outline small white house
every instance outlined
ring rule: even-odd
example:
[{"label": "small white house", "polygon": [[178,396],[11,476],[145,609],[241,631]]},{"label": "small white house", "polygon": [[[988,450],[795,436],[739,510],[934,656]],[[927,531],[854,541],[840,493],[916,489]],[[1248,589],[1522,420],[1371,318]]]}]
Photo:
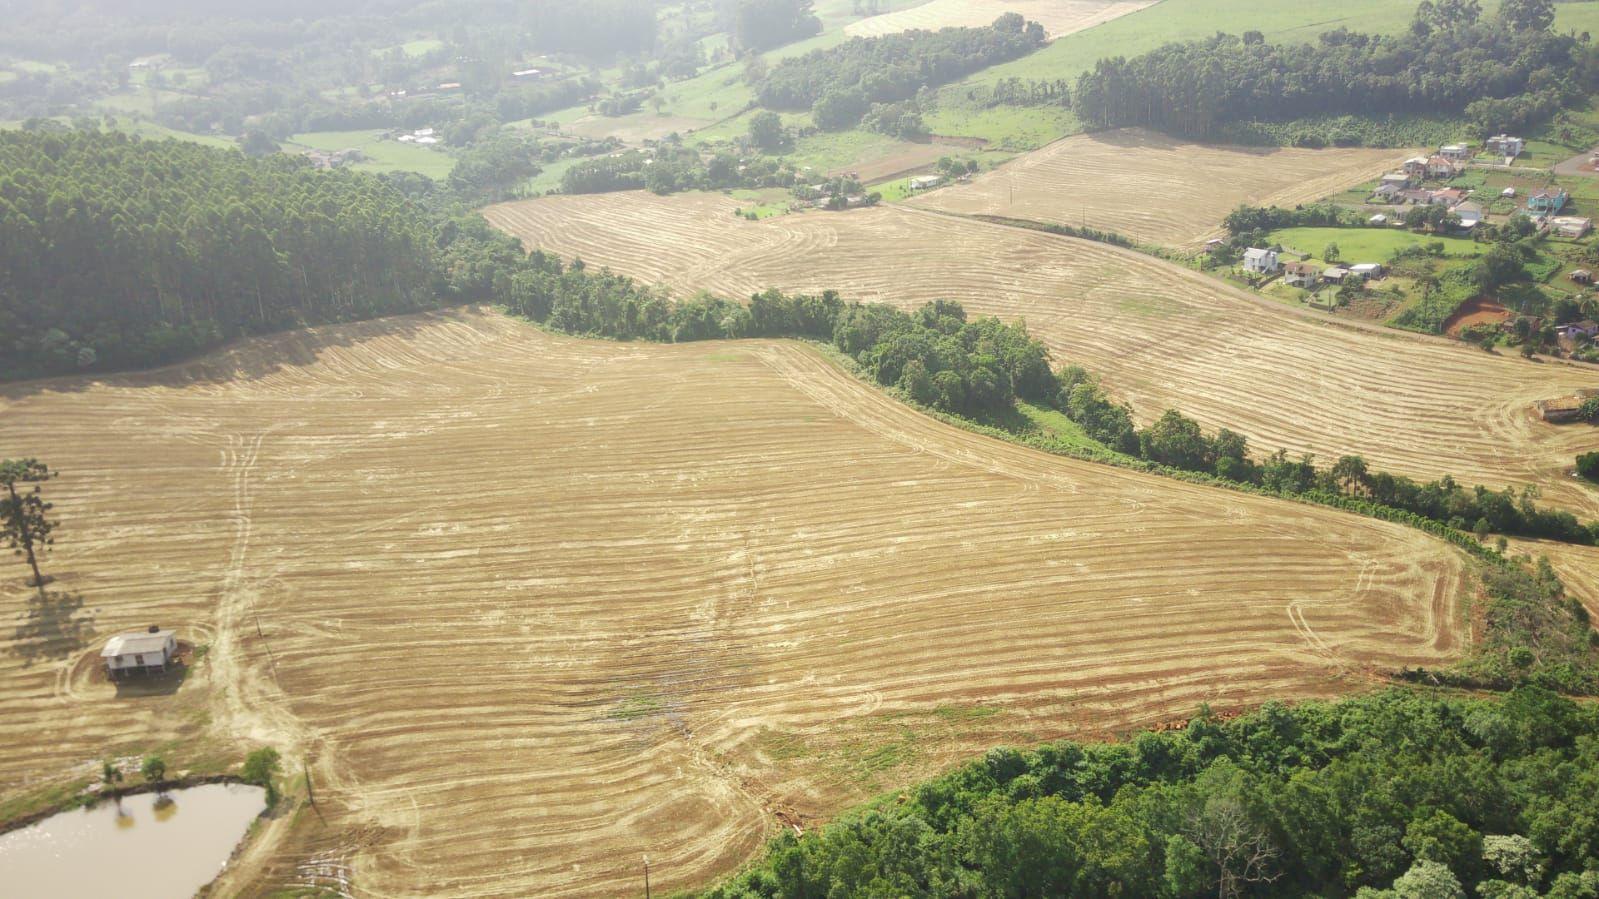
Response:
[{"label": "small white house", "polygon": [[1271,249],[1249,248],[1244,253],[1243,266],[1246,271],[1258,274],[1271,274],[1277,272],[1280,266],[1277,252]]},{"label": "small white house", "polygon": [[1376,263],[1363,263],[1354,265],[1349,268],[1350,273],[1359,277],[1363,280],[1370,280],[1382,278],[1383,272],[1383,265]]},{"label": "small white house", "polygon": [[1505,187],[1500,193],[1500,197],[1509,199],[1516,197],[1517,191],[1515,187]]},{"label": "small white house", "polygon": [[1460,162],[1466,161],[1470,159],[1472,154],[1470,147],[1464,144],[1452,144],[1442,146],[1439,151],[1439,154],[1453,161]]},{"label": "small white house", "polygon": [[1592,221],[1586,217],[1566,216],[1556,216],[1550,218],[1549,223],[1551,228],[1558,236],[1571,239],[1578,239],[1587,235],[1592,228]]},{"label": "small white house", "polygon": [[147,631],[121,634],[111,637],[101,654],[109,676],[115,678],[123,675],[164,672],[172,662],[177,652],[175,632],[152,625]]},{"label": "small white house", "polygon": [[942,180],[939,176],[933,175],[912,177],[909,182],[909,189],[913,191],[919,191],[928,189],[938,186]]},{"label": "small white house", "polygon": [[1388,223],[1388,216],[1385,214],[1379,213],[1371,216],[1368,220],[1368,224],[1374,226],[1386,226]]}]

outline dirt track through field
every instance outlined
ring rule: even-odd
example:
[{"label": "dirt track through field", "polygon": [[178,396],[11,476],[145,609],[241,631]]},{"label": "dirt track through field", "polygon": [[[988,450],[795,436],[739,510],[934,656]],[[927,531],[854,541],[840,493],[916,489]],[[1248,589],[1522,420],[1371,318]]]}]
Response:
[{"label": "dirt track through field", "polygon": [[844,30],[849,37],[876,37],[915,29],[932,30],[948,27],[985,27],[1007,12],[1015,12],[1041,24],[1050,40],[1101,24],[1152,5],[1156,0],[931,0],[921,5],[860,20],[847,26]]},{"label": "dirt track through field", "polygon": [[1143,424],[1174,406],[1212,428],[1226,426],[1246,435],[1257,452],[1313,452],[1326,464],[1341,454],[1360,454],[1378,469],[1430,479],[1449,474],[1464,484],[1538,486],[1544,501],[1599,519],[1599,491],[1566,476],[1576,453],[1599,446],[1599,432],[1587,426],[1547,426],[1533,412],[1533,402],[1599,384],[1599,369],[1492,355],[1467,345],[1379,328],[1335,323],[1227,287],[1209,278],[1151,257],[1105,245],[897,207],[797,214],[748,223],[731,215],[736,202],[717,195],[660,197],[631,193],[544,199],[492,207],[485,214],[527,244],[665,285],[680,296],[701,289],[736,298],[770,287],[799,291],[839,290],[846,298],[914,307],[934,299],[957,299],[972,313],[1026,320],[1031,331],[1050,346],[1058,363],[1076,362],[1100,374],[1115,396],[1131,403]]},{"label": "dirt track through field", "polygon": [[[4,455],[40,455],[63,472],[51,491],[63,524],[49,568],[87,603],[96,633],[57,658],[30,658],[27,634],[0,631],[0,798],[99,758],[111,741],[130,748],[205,730],[316,762],[319,808],[262,868],[251,888],[310,881],[312,871],[350,872],[360,896],[611,896],[636,890],[644,852],[657,890],[698,885],[739,865],[779,826],[804,824],[1001,743],[1097,734],[1183,715],[1197,706],[1329,694],[1363,683],[1367,666],[1437,665],[1460,651],[1461,554],[1413,530],[1314,507],[1261,499],[1049,456],[940,425],[862,384],[798,343],[627,345],[556,338],[496,315],[464,311],[330,328],[250,342],[189,366],[142,375],[14,386],[0,393]],[[205,664],[175,695],[122,700],[81,673],[107,635],[157,620],[210,647]],[[15,621],[29,600],[15,565],[0,584],[0,610]]]},{"label": "dirt track through field", "polygon": [[1287,207],[1312,202],[1377,177],[1416,151],[1355,148],[1318,150],[1210,145],[1184,142],[1144,129],[1126,129],[1070,137],[1015,159],[966,183],[947,186],[910,200],[912,206],[947,212],[990,215],[1111,231],[1144,243],[1192,248],[1221,233],[1221,220],[1240,204]]}]

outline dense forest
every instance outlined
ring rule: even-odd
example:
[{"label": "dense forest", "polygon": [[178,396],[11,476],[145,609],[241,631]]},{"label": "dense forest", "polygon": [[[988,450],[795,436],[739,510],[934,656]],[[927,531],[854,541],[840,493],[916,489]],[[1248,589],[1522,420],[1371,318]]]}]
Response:
[{"label": "dense forest", "polygon": [[1258,32],[1166,45],[1139,57],[1103,59],[1080,77],[1073,93],[1073,107],[1084,122],[1096,128],[1141,125],[1192,137],[1207,137],[1227,123],[1243,121],[1283,121],[1316,116],[1351,114],[1374,116],[1393,114],[1464,115],[1483,133],[1518,129],[1545,119],[1599,86],[1599,52],[1588,41],[1547,31],[1553,16],[1525,12],[1528,7],[1546,8],[1548,0],[1506,3],[1497,19],[1483,19],[1475,3],[1424,3],[1410,32],[1395,36],[1373,36],[1341,29],[1322,34],[1315,45],[1267,43]]},{"label": "dense forest", "polygon": [[1397,689],[1332,704],[1270,705],[1252,714],[1226,722],[1204,709],[1181,730],[1142,733],[1131,741],[1106,744],[1056,743],[1025,751],[996,748],[974,763],[800,837],[784,832],[757,866],[707,894],[712,899],[937,896],[960,897],[1105,896],[1190,897],[1214,896],[1357,895],[1363,899],[1520,899],[1539,896],[1590,899],[1599,893],[1599,709],[1534,688],[1522,688],[1494,701]]},{"label": "dense forest", "polygon": [[1041,26],[1008,12],[986,28],[946,28],[935,32],[915,31],[870,38],[854,38],[840,45],[785,59],[769,71],[757,88],[758,103],[770,109],[789,110],[811,109],[818,127],[829,130],[851,127],[862,119],[873,104],[911,100],[921,88],[941,86],[989,66],[1026,55],[1043,45],[1045,35]]},{"label": "dense forest", "polygon": [[145,364],[174,358],[235,335],[293,326],[302,322],[348,319],[416,308],[433,300],[431,228],[398,192],[375,178],[343,173],[317,173],[301,160],[279,155],[260,160],[184,142],[143,142],[117,134],[0,132],[0,340],[5,340],[4,375]]}]

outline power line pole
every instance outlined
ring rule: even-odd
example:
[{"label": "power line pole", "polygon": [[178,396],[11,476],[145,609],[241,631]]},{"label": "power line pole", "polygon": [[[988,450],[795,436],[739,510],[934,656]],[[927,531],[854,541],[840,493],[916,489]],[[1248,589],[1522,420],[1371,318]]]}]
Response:
[{"label": "power line pole", "polygon": [[649,863],[647,855],[643,855],[644,878],[646,891],[646,899],[650,899],[651,894],[649,872]]}]

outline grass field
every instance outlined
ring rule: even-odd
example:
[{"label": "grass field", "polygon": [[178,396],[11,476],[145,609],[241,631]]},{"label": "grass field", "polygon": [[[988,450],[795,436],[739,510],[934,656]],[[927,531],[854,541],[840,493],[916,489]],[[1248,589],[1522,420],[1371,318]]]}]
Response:
[{"label": "grass field", "polygon": [[1291,206],[1328,196],[1350,184],[1369,180],[1410,154],[1402,150],[1340,149],[1318,150],[1249,148],[1191,144],[1139,128],[1072,137],[1014,160],[965,184],[951,186],[913,201],[913,205],[946,212],[982,214],[1110,230],[1141,242],[1192,247],[1219,233],[1222,218],[1239,204]]},{"label": "grass field", "polygon": [[1247,435],[1256,451],[1314,452],[1324,463],[1348,453],[1364,455],[1373,468],[1428,478],[1449,474],[1465,484],[1539,486],[1545,501],[1599,519],[1599,490],[1565,476],[1577,451],[1592,447],[1592,430],[1545,425],[1536,419],[1532,403],[1582,387],[1599,387],[1599,369],[1512,359],[1453,342],[1324,319],[1227,286],[1195,272],[1136,252],[893,205],[841,213],[811,212],[750,223],[732,217],[733,201],[715,194],[661,197],[632,193],[544,200],[489,208],[490,220],[536,246],[665,285],[683,295],[702,288],[735,299],[768,287],[810,291],[835,288],[848,298],[914,307],[939,297],[961,301],[971,313],[1025,319],[1031,332],[1052,348],[1058,364],[1077,362],[1101,374],[1114,395],[1129,402],[1144,424],[1173,406],[1212,427],[1225,426]]},{"label": "grass field", "polygon": [[[656,890],[686,889],[734,869],[780,829],[813,822],[1001,744],[1099,735],[1188,715],[1203,701],[1219,708],[1364,688],[1368,666],[1439,665],[1461,652],[1462,554],[1416,531],[1317,507],[1271,501],[1046,455],[942,425],[868,387],[801,345],[765,342],[639,346],[558,338],[502,317],[466,311],[329,328],[249,342],[186,366],[141,375],[9,385],[0,394],[8,452],[47,458],[62,474],[49,488],[59,518],[51,589],[82,597],[77,633],[51,643],[0,630],[0,800],[97,767],[101,752],[180,737],[277,745],[292,773],[311,763],[318,805],[266,823],[215,893],[260,895],[347,873],[352,894],[379,896],[617,896],[639,890],[639,857],[647,853]],[[106,636],[157,621],[208,647],[203,669],[170,695],[120,696],[88,675]],[[0,610],[20,616],[31,597],[14,562],[0,581]]]},{"label": "grass field", "polygon": [[1015,12],[1040,23],[1052,39],[1088,28],[1152,5],[1156,0],[931,0],[914,7],[860,20],[847,26],[844,31],[851,37],[875,37],[914,29],[933,30],[948,27],[979,27],[988,25],[1005,12]]},{"label": "grass field", "polygon": [[1417,234],[1394,228],[1320,228],[1308,227],[1278,230],[1269,234],[1269,242],[1297,252],[1308,253],[1320,259],[1327,245],[1336,243],[1340,250],[1342,261],[1351,264],[1370,262],[1386,263],[1394,252],[1423,244],[1442,243],[1448,256],[1461,257],[1477,257],[1485,251],[1485,245],[1466,239]]},{"label": "grass field", "polygon": [[439,180],[447,178],[456,161],[445,151],[381,138],[382,131],[344,131],[340,132],[313,132],[294,135],[287,143],[288,148],[339,150],[347,148],[359,148],[368,159],[350,166],[355,170],[379,173],[395,171],[411,171]]}]

